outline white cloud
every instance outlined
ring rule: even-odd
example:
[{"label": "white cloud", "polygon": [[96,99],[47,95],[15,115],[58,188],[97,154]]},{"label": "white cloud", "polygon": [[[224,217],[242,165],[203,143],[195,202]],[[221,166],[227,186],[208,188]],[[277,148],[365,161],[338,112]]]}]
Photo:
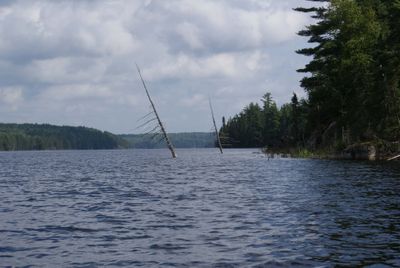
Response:
[{"label": "white cloud", "polygon": [[42,92],[40,97],[44,98],[48,101],[61,101],[78,100],[98,98],[109,98],[113,96],[113,93],[111,89],[100,85],[89,85],[91,84],[84,85],[80,84],[78,85],[66,85],[56,86],[48,88]]},{"label": "white cloud", "polygon": [[61,57],[57,58],[45,59],[31,61],[30,65],[26,65],[25,73],[27,77],[29,77],[43,83],[65,84],[72,83],[85,83],[98,81],[102,78],[107,67],[106,62],[100,59],[65,57]]},{"label": "white cloud", "polygon": [[200,32],[199,28],[195,25],[188,22],[183,22],[183,23],[177,26],[176,30],[177,32],[184,41],[189,45],[190,49],[195,50],[197,50],[204,49],[204,45],[200,39],[200,35],[199,37]]},{"label": "white cloud", "polygon": [[0,102],[1,102],[11,107],[12,111],[13,111],[17,110],[19,105],[23,100],[23,92],[22,88],[18,87],[6,87],[4,88],[0,88]]},{"label": "white cloud", "polygon": [[10,104],[14,104],[21,101],[22,99],[22,90],[21,88],[11,87],[7,87],[9,88],[4,88],[0,89],[0,100],[5,103]]},{"label": "white cloud", "polygon": [[[307,3],[299,0],[274,1],[270,0],[167,0],[115,0],[77,1],[69,0],[57,1],[43,0],[31,1],[15,0],[0,5],[0,96],[3,102],[15,109],[12,114],[2,109],[0,121],[46,122],[60,124],[82,124],[116,132],[133,132],[133,122],[145,113],[148,106],[135,69],[135,62],[139,63],[164,120],[172,131],[208,130],[208,119],[202,120],[208,105],[205,96],[212,95],[217,114],[229,116],[240,111],[241,104],[248,101],[257,101],[268,88],[277,97],[279,102],[288,101],[292,91],[298,89],[299,75],[295,72],[306,60],[294,54],[294,50],[305,45],[295,33],[310,21],[302,14],[294,12],[291,8]],[[187,109],[192,105],[205,108]]]},{"label": "white cloud", "polygon": [[153,1],[150,9],[143,11],[140,15],[147,18],[146,22],[155,26],[151,29],[156,35],[161,37],[171,43],[171,50],[179,53],[183,51],[194,53],[205,53],[239,51],[247,50],[284,42],[294,38],[297,32],[307,21],[303,14],[299,14],[287,7],[259,4],[250,9],[243,8],[241,5],[232,4],[232,1],[190,0],[183,1],[175,0],[168,1]]},{"label": "white cloud", "polygon": [[185,98],[180,101],[181,104],[186,107],[193,108],[200,107],[204,107],[207,102],[207,98],[204,95],[200,94],[195,94],[195,95],[188,97]]},{"label": "white cloud", "polygon": [[201,58],[197,58],[182,54],[178,55],[174,58],[170,57],[168,61],[157,63],[146,71],[147,78],[152,79],[179,78],[179,77],[187,79],[188,77],[193,78],[205,78],[215,76],[232,77],[237,74],[236,57],[232,54],[228,54],[223,53],[219,54],[215,54],[208,57]]}]

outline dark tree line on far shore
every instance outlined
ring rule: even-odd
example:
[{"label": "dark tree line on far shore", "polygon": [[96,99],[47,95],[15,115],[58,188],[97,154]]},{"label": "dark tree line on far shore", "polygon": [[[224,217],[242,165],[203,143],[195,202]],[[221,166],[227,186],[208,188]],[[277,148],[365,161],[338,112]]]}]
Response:
[{"label": "dark tree line on far shore", "polygon": [[97,130],[91,128],[81,127],[57,126],[45,124],[0,124],[0,150],[10,151],[19,150],[44,150],[67,149],[111,149],[124,148],[128,147],[128,142],[110,133]]}]

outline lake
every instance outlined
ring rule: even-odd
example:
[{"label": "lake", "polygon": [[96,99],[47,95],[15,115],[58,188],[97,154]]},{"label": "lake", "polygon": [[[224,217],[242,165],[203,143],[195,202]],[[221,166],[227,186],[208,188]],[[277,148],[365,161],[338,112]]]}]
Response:
[{"label": "lake", "polygon": [[268,159],[256,150],[226,150],[223,156],[215,149],[177,150],[178,159],[171,159],[168,150],[55,151],[21,152],[0,152],[0,266],[55,267],[95,267],[99,266],[156,267],[310,267],[354,266],[389,267],[400,266],[400,164],[340,161],[291,159]]}]

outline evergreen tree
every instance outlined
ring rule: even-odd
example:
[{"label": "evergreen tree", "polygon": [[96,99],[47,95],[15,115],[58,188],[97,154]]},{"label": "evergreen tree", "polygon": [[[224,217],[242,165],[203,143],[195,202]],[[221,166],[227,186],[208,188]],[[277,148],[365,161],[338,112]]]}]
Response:
[{"label": "evergreen tree", "polygon": [[307,92],[310,111],[308,119],[310,128],[314,129],[313,135],[319,137],[321,142],[331,131],[331,137],[341,136],[344,142],[355,142],[369,139],[376,137],[391,139],[399,137],[400,115],[399,72],[399,57],[398,22],[399,16],[398,1],[360,0],[356,1],[346,0],[332,0],[324,7],[316,7],[307,9],[301,8],[295,9],[301,12],[312,12],[318,21],[298,33],[302,36],[308,36],[310,43],[316,43],[315,47],[298,50],[299,54],[312,56],[312,60],[299,72],[305,72],[311,74],[302,80],[301,84]]},{"label": "evergreen tree", "polygon": [[263,137],[264,145],[271,147],[278,145],[280,141],[279,134],[279,112],[275,102],[274,102],[272,98],[271,93],[268,92],[262,97],[263,107],[264,122],[263,129]]}]

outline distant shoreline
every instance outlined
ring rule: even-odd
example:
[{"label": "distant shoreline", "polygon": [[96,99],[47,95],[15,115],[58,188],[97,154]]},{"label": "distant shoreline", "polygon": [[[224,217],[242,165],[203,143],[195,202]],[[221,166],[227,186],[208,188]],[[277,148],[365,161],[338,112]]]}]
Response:
[{"label": "distant shoreline", "polygon": [[[163,148],[165,144],[160,140],[154,139],[152,134],[114,134],[109,132],[81,126],[59,126],[48,124],[32,124],[0,123],[0,151],[40,151],[47,150],[51,151],[58,150],[92,150],[115,149],[126,149],[130,148],[143,149],[150,149]],[[176,148],[213,148],[215,136],[211,133],[205,132],[187,132],[183,133],[171,133],[170,137]]]}]

